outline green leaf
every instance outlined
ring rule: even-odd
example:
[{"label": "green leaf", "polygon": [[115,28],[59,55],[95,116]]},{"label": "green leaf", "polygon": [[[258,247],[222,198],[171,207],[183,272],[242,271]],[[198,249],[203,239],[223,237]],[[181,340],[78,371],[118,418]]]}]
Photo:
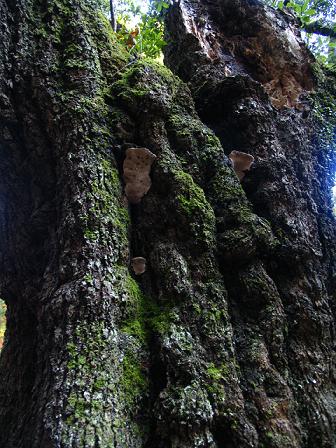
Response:
[{"label": "green leaf", "polygon": [[311,8],[309,9],[306,11],[305,10],[305,15],[312,16],[313,16],[317,14],[317,11],[315,9]]}]

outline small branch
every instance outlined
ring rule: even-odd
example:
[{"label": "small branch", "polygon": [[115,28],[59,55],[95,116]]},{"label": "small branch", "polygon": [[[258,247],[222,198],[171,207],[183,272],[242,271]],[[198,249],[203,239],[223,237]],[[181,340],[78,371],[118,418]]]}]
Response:
[{"label": "small branch", "polygon": [[335,24],[331,23],[328,24],[321,21],[316,21],[308,24],[303,24],[302,28],[307,32],[310,33],[318,34],[323,36],[327,36],[332,38],[336,38],[336,33]]},{"label": "small branch", "polygon": [[110,0],[110,20],[113,31],[116,32],[116,22],[114,6],[113,0]]}]

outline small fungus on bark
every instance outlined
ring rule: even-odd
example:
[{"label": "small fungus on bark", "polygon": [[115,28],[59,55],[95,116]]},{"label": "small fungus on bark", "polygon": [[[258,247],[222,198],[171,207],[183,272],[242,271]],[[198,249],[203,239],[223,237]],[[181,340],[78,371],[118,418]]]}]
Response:
[{"label": "small fungus on bark", "polygon": [[251,155],[243,152],[237,151],[233,151],[229,154],[229,158],[232,160],[234,170],[240,180],[242,180],[244,177],[246,173],[250,168],[254,161],[254,157]]},{"label": "small fungus on bark", "polygon": [[125,191],[127,197],[130,203],[135,204],[139,203],[144,195],[148,192],[151,186],[150,172],[152,164],[157,157],[152,152],[145,148],[130,148],[126,150],[126,157],[123,166],[123,177],[126,184]]},{"label": "small fungus on bark", "polygon": [[146,270],[146,259],[142,257],[134,257],[136,258],[132,258],[131,263],[133,270],[136,275],[140,275],[144,273]]}]

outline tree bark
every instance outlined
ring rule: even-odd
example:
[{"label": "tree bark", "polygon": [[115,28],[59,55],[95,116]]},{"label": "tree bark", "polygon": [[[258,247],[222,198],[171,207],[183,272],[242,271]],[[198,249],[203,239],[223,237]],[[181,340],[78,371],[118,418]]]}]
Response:
[{"label": "tree bark", "polygon": [[[210,2],[183,0],[171,10],[167,23],[169,45],[166,51],[166,62],[191,88],[200,117],[219,137],[226,154],[235,149],[252,154],[256,161],[242,184],[247,197],[259,219],[267,219],[276,241],[273,247],[268,237],[268,248],[251,242],[252,229],[248,230],[245,218],[228,219],[228,206],[218,205],[219,197],[212,203],[216,215],[219,266],[228,292],[228,300],[237,358],[240,369],[239,383],[243,394],[246,419],[253,427],[254,440],[251,432],[247,446],[335,446],[335,368],[333,359],[335,276],[335,221],[331,214],[330,193],[334,178],[335,154],[333,150],[335,139],[335,119],[327,124],[321,120],[321,111],[330,106],[334,111],[334,77],[328,80],[319,77],[310,55],[300,40],[296,25],[291,17],[279,11],[271,11],[257,1],[218,1]],[[236,427],[230,436],[237,446],[245,446]],[[221,443],[226,446],[224,436]]]},{"label": "tree bark", "polygon": [[316,21],[304,25],[304,30],[309,33],[313,33],[318,34],[324,36],[330,37],[334,39],[336,38],[335,23],[325,23],[322,21]]},{"label": "tree bark", "polygon": [[[331,204],[335,93],[330,75],[311,70],[313,62],[289,17],[263,6],[259,1],[182,1],[171,8],[167,20],[169,39],[165,60],[179,77],[154,61],[129,61],[127,52],[119,46],[107,20],[83,0],[7,0],[0,4],[0,101],[1,295],[7,303],[7,331],[0,361],[0,447],[13,448],[125,448],[334,447],[336,410],[334,350],[335,256],[335,224]],[[145,146],[158,157],[151,170],[152,188],[139,204],[127,204],[122,177],[126,149]],[[232,149],[247,152],[256,158],[252,168],[240,183],[227,156]],[[147,271],[136,277],[129,263],[134,256],[147,259]]]}]

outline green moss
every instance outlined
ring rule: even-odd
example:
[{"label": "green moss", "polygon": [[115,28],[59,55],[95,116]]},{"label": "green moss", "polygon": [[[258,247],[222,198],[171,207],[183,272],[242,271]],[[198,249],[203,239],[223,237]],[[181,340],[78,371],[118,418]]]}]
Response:
[{"label": "green moss", "polygon": [[[56,77],[55,94],[63,107],[62,120],[66,121],[68,115],[70,121],[79,120],[77,124],[78,132],[77,144],[81,151],[80,155],[85,162],[86,178],[90,179],[90,194],[82,201],[90,207],[81,214],[80,221],[84,238],[98,244],[110,244],[112,240],[119,248],[128,244],[128,230],[129,220],[127,208],[123,205],[121,182],[111,153],[112,139],[112,119],[110,119],[110,109],[105,100],[110,91],[110,80],[118,70],[127,64],[127,58],[118,44],[107,19],[95,11],[86,3],[81,4],[82,13],[79,19],[77,9],[70,1],[56,1],[48,4],[49,14],[56,16],[51,25],[47,20],[46,30],[59,41],[59,51],[56,63],[58,72]],[[81,82],[77,82],[78,76],[73,70],[86,70],[86,78],[95,80],[90,90]],[[83,42],[77,37],[83,33],[87,36],[86,42]],[[120,249],[120,257],[127,251]]]},{"label": "green moss", "polygon": [[68,403],[72,409],[72,420],[75,419],[80,419],[84,416],[86,411],[89,412],[90,407],[90,403],[85,401],[85,400],[78,398],[75,394],[71,394],[68,400]]},{"label": "green moss", "polygon": [[160,307],[155,304],[151,303],[147,308],[146,312],[149,325],[156,332],[161,334],[165,334],[169,329],[174,319],[174,315],[172,311],[169,307],[165,308]]},{"label": "green moss", "polygon": [[200,305],[197,303],[192,303],[192,306],[195,313],[199,316],[201,315],[202,311]]},{"label": "green moss", "polygon": [[100,351],[106,347],[106,341],[103,335],[103,324],[94,324],[88,327],[84,323],[76,327],[75,334],[78,343],[72,341],[67,344],[66,348],[68,355],[68,369],[74,369],[74,368],[85,371],[90,371],[92,364],[96,363],[95,357]]},{"label": "green moss", "polygon": [[86,274],[84,277],[84,281],[88,283],[89,284],[93,284],[93,276],[90,274]]},{"label": "green moss", "polygon": [[126,68],[129,61],[129,54],[122,44],[119,43],[115,33],[113,31],[109,21],[99,10],[97,16],[96,25],[92,32],[98,47],[100,63],[108,85],[111,85],[112,81],[115,81],[120,71]]},{"label": "green moss", "polygon": [[[28,2],[27,9],[35,10],[27,25],[39,38],[28,35],[28,40],[32,37],[32,51],[40,51],[41,68],[48,76],[49,93],[56,127],[66,125],[73,131],[64,137],[66,143],[72,146],[67,163],[73,170],[78,186],[74,216],[77,220],[74,227],[81,229],[83,252],[87,260],[93,259],[91,240],[99,252],[106,254],[106,259],[102,260],[102,272],[109,272],[114,263],[125,264],[128,252],[128,234],[129,218],[127,208],[123,205],[121,184],[111,150],[114,143],[113,118],[111,112],[111,95],[110,85],[119,78],[128,61],[128,55],[117,43],[107,19],[99,14],[85,2],[78,3],[68,0],[54,0],[50,2]],[[66,337],[69,343],[62,345],[67,362],[64,390],[70,391],[68,401],[64,406],[65,421],[61,425],[60,443],[69,446],[76,441],[77,446],[94,445],[98,441],[103,446],[127,446],[130,439],[138,446],[142,446],[140,436],[135,434],[136,425],[130,417],[139,411],[139,406],[132,409],[124,404],[121,382],[130,388],[131,382],[136,383],[136,391],[142,391],[146,382],[141,365],[146,354],[136,354],[135,349],[139,349],[139,343],[118,333],[118,338],[124,345],[115,344],[115,323],[112,319],[111,302],[116,310],[122,307],[124,291],[119,291],[119,297],[111,297],[106,292],[109,287],[116,291],[123,282],[124,272],[118,277],[113,272],[107,289],[96,284],[90,270],[81,273],[79,278],[93,286],[85,290],[79,284],[78,291],[82,298],[76,297],[68,319]],[[64,329],[55,329],[55,337],[60,338]],[[127,357],[123,364],[119,362],[126,351]],[[111,411],[113,406],[117,416],[114,420]],[[85,301],[85,306],[80,306],[79,300]],[[61,369],[57,375],[63,375]],[[85,34],[85,41],[80,39]],[[99,269],[96,264],[93,269]]]},{"label": "green moss", "polygon": [[240,183],[234,174],[231,168],[223,166],[217,170],[214,176],[210,181],[209,189],[214,193],[211,194],[215,197],[218,194],[222,202],[227,201],[231,201],[234,205],[237,210],[237,214],[242,212],[241,208],[243,207],[245,212],[251,215],[251,210],[248,208],[245,194]]},{"label": "green moss", "polygon": [[210,329],[214,330],[220,322],[225,322],[227,315],[226,311],[213,305],[210,309],[207,309],[203,310],[202,314],[202,318],[205,322],[208,329]]},{"label": "green moss", "polygon": [[195,214],[200,212],[202,213],[204,209],[209,207],[206,201],[203,190],[194,183],[191,176],[185,173],[179,173],[176,177],[179,181],[183,182],[183,194],[178,195],[179,204],[184,211],[188,217],[192,218]]},{"label": "green moss", "polygon": [[205,197],[203,190],[195,183],[190,175],[182,171],[174,172],[175,179],[177,183],[178,192],[177,197],[179,208],[186,217],[192,231],[197,240],[206,242],[210,246],[214,244],[215,222],[215,216],[213,210]]},{"label": "green moss", "polygon": [[[109,160],[103,158],[101,161],[102,174],[99,179],[93,181],[92,185],[92,189],[95,199],[98,199],[97,207],[99,208],[100,212],[107,215],[115,211],[115,207],[116,199],[121,196],[121,185],[119,177],[118,172],[111,164]],[[127,212],[120,217],[121,220],[127,216],[127,221],[129,221]]]},{"label": "green moss", "polygon": [[[110,390],[114,390],[115,378],[111,377],[109,355],[111,355],[110,345],[106,336],[106,330],[103,323],[94,323],[82,322],[75,329],[71,341],[67,343],[66,348],[68,358],[67,369],[68,367],[67,381],[70,381],[72,391],[69,396],[66,408],[67,417],[66,422],[69,425],[78,424],[79,421],[81,425],[95,425],[103,418],[102,413],[104,410],[104,402],[101,398],[101,394],[105,394]],[[71,379],[76,380],[71,384]]]},{"label": "green moss", "polygon": [[158,63],[148,60],[140,60],[133,64],[121,74],[120,79],[116,80],[112,87],[113,94],[118,98],[118,102],[127,107],[127,109],[138,110],[145,104],[152,109],[160,108],[162,113],[164,112],[166,99],[170,105],[170,97],[173,96],[181,82],[178,78],[174,76],[170,70]]},{"label": "green moss", "polygon": [[138,85],[138,79],[140,79],[140,75],[141,69],[137,66],[136,66],[129,69],[123,73],[121,79],[115,82],[113,86],[113,90],[117,93],[119,99],[131,105],[136,106],[138,101],[147,94],[148,91],[146,86],[142,84]]},{"label": "green moss", "polygon": [[146,58],[139,64],[144,68],[151,67],[152,70],[155,71],[156,76],[160,77],[163,82],[164,85],[170,85],[170,86],[178,84],[182,84],[181,80],[176,76],[175,76],[171,70],[164,65],[159,62],[156,61],[148,58]]},{"label": "green moss", "polygon": [[145,343],[147,339],[148,332],[146,331],[145,324],[141,317],[140,315],[138,319],[134,319],[126,322],[122,325],[121,329],[123,332],[135,337],[143,343]]},{"label": "green moss", "polygon": [[[70,426],[73,431],[78,425],[86,427],[99,427],[103,422],[104,402],[100,397],[109,390],[113,390],[113,384],[115,380],[110,375],[108,365],[104,360],[108,359],[107,356],[109,349],[107,341],[104,335],[104,329],[102,324],[86,324],[84,323],[77,327],[75,332],[74,341],[68,343],[66,347],[69,360],[67,366],[68,370],[67,381],[75,380],[71,385],[72,390],[67,401],[66,412],[67,417],[65,423]],[[101,360],[98,364],[96,360]]]},{"label": "green moss", "polygon": [[[76,328],[72,340],[65,346],[69,357],[67,380],[74,380],[70,383],[71,390],[65,410],[67,417],[65,423],[70,426],[71,431],[80,431],[83,426],[95,432],[99,431],[107,440],[110,436],[111,444],[115,440],[113,435],[116,432],[125,430],[126,425],[130,431],[139,431],[141,430],[129,426],[129,422],[139,411],[139,407],[143,405],[143,401],[148,395],[148,386],[147,373],[144,361],[144,353],[138,345],[124,339],[122,351],[111,342],[111,330],[109,326],[105,327],[103,322],[99,323],[82,322]],[[118,415],[111,420],[111,406],[115,404],[113,400],[118,400]],[[105,433],[107,424],[112,426],[110,434]]]},{"label": "green moss", "polygon": [[[180,79],[175,76],[168,68],[161,64],[150,59],[145,59],[139,61],[128,69],[123,75],[118,84],[122,85],[125,89],[138,87],[141,92],[147,93],[151,90],[166,88],[172,88],[177,84],[181,84]],[[146,83],[147,76],[151,76],[151,83]]]},{"label": "green moss", "polygon": [[143,294],[135,280],[128,274],[125,285],[125,289],[129,294],[131,301],[128,307],[128,318],[123,322],[121,327],[122,331],[137,338],[142,343],[146,343],[153,332],[163,334],[168,331],[174,318],[172,308],[168,303],[164,305],[158,305],[149,297]]},{"label": "green moss", "polygon": [[148,380],[144,374],[144,372],[135,356],[131,354],[127,354],[124,358],[122,362],[122,369],[123,371],[121,379],[121,385],[124,394],[124,398],[129,406],[132,405],[142,397],[147,391],[149,385]]},{"label": "green moss", "polygon": [[[212,165],[218,158],[222,159],[222,155],[223,151],[219,139],[213,133],[213,132],[202,123],[197,116],[192,113],[186,113],[186,107],[185,102],[189,103],[191,108],[193,104],[192,98],[185,95],[184,101],[180,105],[178,97],[174,98],[175,103],[172,107],[172,113],[168,116],[167,126],[170,139],[178,152],[179,150],[184,157],[186,146],[189,150],[189,158],[202,166],[208,165]],[[196,161],[196,155],[198,156]]]},{"label": "green moss", "polygon": [[227,379],[230,375],[230,369],[229,365],[223,363],[217,366],[213,363],[210,363],[206,371],[207,378],[206,389],[210,394],[219,396],[223,397],[225,395],[224,384]]},{"label": "green moss", "polygon": [[89,69],[91,65],[90,60],[84,59],[83,60],[82,53],[83,49],[81,45],[74,43],[69,43],[64,50],[63,55],[64,59],[64,63],[63,67],[65,68],[76,69]]},{"label": "green moss", "polygon": [[219,365],[221,366],[216,367],[215,364],[211,363],[207,369],[207,373],[209,377],[212,381],[217,382],[226,377],[230,374],[230,372],[228,366],[224,364]]},{"label": "green moss", "polygon": [[97,232],[89,229],[85,229],[84,234],[84,236],[87,240],[94,241],[98,238],[98,236]]},{"label": "green moss", "polygon": [[126,284],[125,286],[127,291],[134,300],[137,305],[140,301],[141,301],[143,296],[139,286],[137,282],[128,274],[126,278]]},{"label": "green moss", "polygon": [[[128,231],[130,220],[127,207],[122,202],[122,190],[118,172],[109,159],[101,157],[98,172],[98,176],[91,182],[90,207],[88,215],[81,220],[85,225],[84,235],[86,239],[93,241],[99,240],[103,243],[107,243],[111,239],[126,247],[128,244]],[[100,232],[102,225],[104,225],[105,233]]]},{"label": "green moss", "polygon": [[123,321],[121,328],[122,331],[136,338],[142,343],[146,343],[147,337],[147,330],[145,321],[143,313],[143,305],[144,297],[137,282],[128,274],[125,279],[125,282],[123,286],[128,295],[130,300],[127,311],[128,315],[127,319]]},{"label": "green moss", "polygon": [[106,379],[103,375],[102,377],[98,377],[94,382],[93,385],[94,391],[99,391],[105,388],[106,386]]},{"label": "green moss", "polygon": [[95,411],[98,412],[103,409],[103,405],[101,401],[97,400],[87,400],[81,397],[80,397],[73,393],[69,396],[68,403],[72,411],[71,415],[67,419],[67,424],[73,424],[75,420],[81,421],[89,417],[91,413]]}]

